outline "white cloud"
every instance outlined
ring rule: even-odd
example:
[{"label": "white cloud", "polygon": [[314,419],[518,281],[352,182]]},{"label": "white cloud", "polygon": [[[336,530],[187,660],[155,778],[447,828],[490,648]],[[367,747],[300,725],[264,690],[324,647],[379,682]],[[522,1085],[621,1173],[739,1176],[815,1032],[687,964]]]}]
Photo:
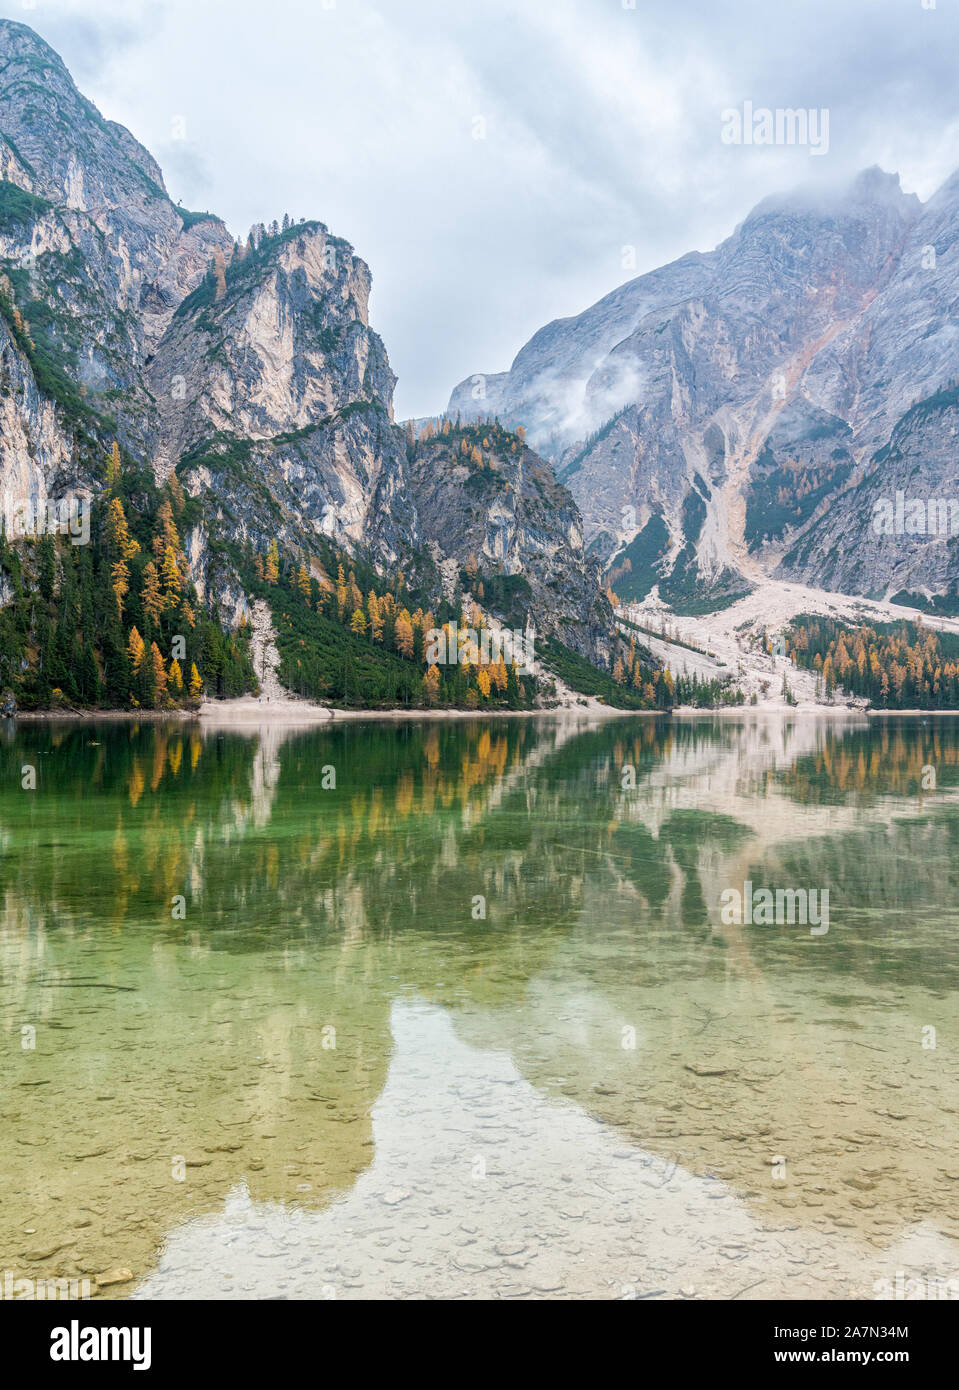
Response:
[{"label": "white cloud", "polygon": [[[171,194],[189,206],[217,211],[240,236],[253,221],[315,215],[352,242],[374,271],[373,315],[399,377],[398,415],[442,408],[452,384],[471,372],[501,370],[533,331],[551,318],[575,313],[622,281],[621,247],[637,246],[637,271],[718,242],[765,193],[816,177],[832,177],[876,162],[904,171],[904,183],[926,198],[958,162],[959,99],[952,70],[959,22],[951,5],[925,11],[918,0],[806,0],[801,10],[773,11],[764,0],[687,0],[682,6],[639,0],[634,11],[612,0],[383,0],[269,0],[40,0],[29,10],[15,0],[0,11],[33,26],[59,50],[82,88],[108,116],[126,124],[161,161]],[[728,147],[719,142],[720,111],[748,99],[768,106],[830,107],[831,155],[814,161],[801,150]],[[472,138],[476,116],[486,118],[486,140]],[[173,138],[176,118],[185,121],[186,140]]]}]

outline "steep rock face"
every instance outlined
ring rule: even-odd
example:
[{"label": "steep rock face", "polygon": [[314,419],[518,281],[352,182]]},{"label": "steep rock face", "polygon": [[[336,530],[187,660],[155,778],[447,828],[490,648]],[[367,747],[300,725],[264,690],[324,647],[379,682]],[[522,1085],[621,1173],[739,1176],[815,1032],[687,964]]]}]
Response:
[{"label": "steep rock face", "polygon": [[[956,286],[954,180],[925,208],[899,189],[898,179],[872,168],[842,191],[768,199],[711,255],[689,257],[630,283],[574,319],[559,321],[535,336],[507,372],[492,380],[501,418],[527,428],[532,443],[547,452],[583,510],[589,544],[600,555],[643,572],[643,592],[654,582],[686,601],[741,591],[775,569],[822,584],[837,578],[863,592],[885,582],[873,554],[850,555],[849,563],[826,560],[825,537],[800,553],[797,543],[881,463],[889,468],[893,454],[881,454],[907,407],[956,374],[957,349],[950,317]],[[473,377],[454,391],[449,410],[469,411]],[[935,247],[936,265],[927,271],[929,246]]]},{"label": "steep rock face", "polygon": [[322,224],[306,222],[237,255],[219,283],[212,274],[177,309],[147,368],[146,379],[159,416],[154,463],[161,477],[181,460],[180,476],[190,491],[208,497],[235,537],[263,541],[273,534],[309,549],[310,535],[325,534],[348,548],[364,547],[383,565],[392,565],[415,540],[415,515],[405,487],[405,455],[391,417],[394,380],[382,342],[368,324],[369,270],[346,242],[331,236]]},{"label": "steep rock face", "polygon": [[889,598],[902,592],[929,597],[956,594],[959,577],[959,469],[955,445],[959,436],[959,391],[948,387],[916,403],[895,424],[888,444],[871,456],[856,484],[826,499],[811,524],[793,542],[776,570],[780,576],[874,598]]},{"label": "steep rock face", "polygon": [[[58,401],[66,451],[78,426],[93,436],[111,432],[136,455],[148,454],[155,426],[151,402],[142,388],[141,368],[183,296],[199,283],[216,249],[228,254],[233,242],[222,223],[214,219],[195,220],[170,202],[157,164],[126,130],[107,120],[79,93],[59,56],[26,26],[2,20],[0,28],[0,266],[12,286],[12,297],[37,348],[44,390]],[[5,443],[0,445],[0,481],[18,467]],[[87,468],[85,482],[95,485],[96,473]]]},{"label": "steep rock face", "polygon": [[[37,507],[70,489],[98,493],[112,442],[162,482],[174,472],[197,502],[182,538],[197,589],[234,622],[248,612],[234,551],[247,540],[263,552],[271,539],[308,557],[320,535],[389,573],[402,568],[409,579],[440,583],[418,512],[405,438],[392,419],[393,376],[383,343],[369,324],[370,271],[349,245],[315,221],[262,229],[245,245],[235,243],[220,220],[176,208],[149,153],[80,94],[58,56],[26,26],[0,20],[0,490]],[[563,621],[581,650],[602,648],[596,613],[611,621],[593,570],[582,562],[581,523],[572,500],[525,450],[516,497],[496,503],[481,525],[456,539],[494,555],[497,572],[514,579],[530,564],[533,617],[541,631],[550,621],[547,610],[562,592]],[[424,503],[449,522],[466,499],[439,450]]]},{"label": "steep rock face", "polygon": [[3,519],[9,522],[19,508],[43,509],[48,496],[61,493],[74,482],[70,441],[63,428],[54,404],[40,393],[28,360],[5,322],[0,321],[0,460],[0,497]]},{"label": "steep rock face", "polygon": [[539,636],[554,635],[589,661],[605,663],[609,655],[609,635],[613,625],[610,605],[599,589],[598,566],[585,555],[581,514],[567,490],[557,483],[550,467],[517,437],[488,422],[479,428],[450,429],[418,442],[412,452],[410,474],[419,520],[421,541],[428,546],[442,571],[450,558],[458,571],[466,570],[471,595],[510,627],[524,628],[531,621]]},{"label": "steep rock face", "polygon": [[956,453],[957,408],[955,386],[959,376],[959,175],[954,175],[930,201],[912,227],[896,269],[854,329],[841,333],[811,365],[801,385],[808,398],[850,423],[858,473],[853,482],[828,499],[807,528],[791,538],[778,570],[784,577],[823,582],[853,592],[885,597],[901,590],[932,595],[954,592],[959,584],[959,546],[952,528],[942,535],[934,524],[914,533],[905,528],[886,534],[874,526],[877,502],[895,503],[896,494],[921,505],[959,502],[959,460]]}]

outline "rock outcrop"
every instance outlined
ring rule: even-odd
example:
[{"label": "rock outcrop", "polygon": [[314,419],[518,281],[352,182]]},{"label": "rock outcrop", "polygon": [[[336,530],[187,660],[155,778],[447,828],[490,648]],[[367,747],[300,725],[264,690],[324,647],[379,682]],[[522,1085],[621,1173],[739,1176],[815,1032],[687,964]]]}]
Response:
[{"label": "rock outcrop", "polygon": [[534,615],[538,636],[554,636],[593,663],[607,664],[613,617],[609,602],[601,591],[598,564],[585,554],[581,515],[568,491],[557,482],[549,466],[519,438],[489,420],[478,428],[448,426],[412,447],[410,472],[421,537],[441,571],[447,574],[446,561],[454,560],[453,574],[462,581],[472,598],[489,607],[510,627],[522,627]]}]

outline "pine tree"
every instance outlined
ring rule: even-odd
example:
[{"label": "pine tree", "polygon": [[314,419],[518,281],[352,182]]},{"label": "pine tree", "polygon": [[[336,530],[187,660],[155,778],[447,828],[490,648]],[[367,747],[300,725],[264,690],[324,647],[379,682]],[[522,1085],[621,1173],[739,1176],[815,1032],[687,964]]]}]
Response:
[{"label": "pine tree", "polygon": [[517,666],[514,660],[508,669],[507,674],[507,702],[510,708],[518,708],[520,705],[520,684],[518,678]]},{"label": "pine tree", "polygon": [[176,514],[179,515],[183,512],[186,504],[186,500],[182,485],[177,477],[176,473],[172,473],[168,479],[166,485],[171,497]]},{"label": "pine tree", "polygon": [[202,681],[195,663],[191,664],[189,687],[190,695],[197,698],[202,693]]}]

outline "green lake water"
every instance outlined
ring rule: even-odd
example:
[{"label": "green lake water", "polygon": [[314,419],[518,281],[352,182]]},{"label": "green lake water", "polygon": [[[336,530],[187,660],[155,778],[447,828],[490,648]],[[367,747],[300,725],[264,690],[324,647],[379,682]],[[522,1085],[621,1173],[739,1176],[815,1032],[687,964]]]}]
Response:
[{"label": "green lake water", "polygon": [[[218,731],[198,724],[61,723],[0,726],[0,1281],[88,1278],[95,1297],[872,1297],[894,1278],[959,1281],[959,722],[948,718],[857,723],[743,716],[729,719],[484,719]],[[829,891],[829,926],[724,924],[722,893],[745,884]]]}]

